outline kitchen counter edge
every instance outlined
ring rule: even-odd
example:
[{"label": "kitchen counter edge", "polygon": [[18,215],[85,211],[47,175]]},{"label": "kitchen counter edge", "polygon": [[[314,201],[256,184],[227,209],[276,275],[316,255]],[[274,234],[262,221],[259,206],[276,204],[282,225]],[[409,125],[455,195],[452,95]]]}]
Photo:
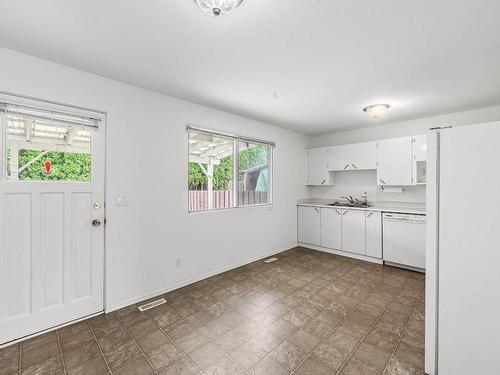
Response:
[{"label": "kitchen counter edge", "polygon": [[322,208],[355,210],[370,211],[385,212],[394,213],[409,214],[426,215],[426,207],[406,206],[403,205],[399,206],[395,206],[380,204],[374,204],[368,207],[358,207],[336,206],[331,206],[325,203],[302,202],[298,202],[296,206],[305,206]]}]

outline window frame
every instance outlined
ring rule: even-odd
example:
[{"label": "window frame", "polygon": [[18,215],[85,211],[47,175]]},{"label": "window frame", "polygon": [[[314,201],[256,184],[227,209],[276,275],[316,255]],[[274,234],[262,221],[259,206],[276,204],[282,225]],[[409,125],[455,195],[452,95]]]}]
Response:
[{"label": "window frame", "polygon": [[[187,198],[188,214],[194,214],[227,211],[241,209],[255,208],[259,207],[274,206],[274,152],[276,145],[274,142],[235,135],[188,125],[186,129],[187,145],[187,154],[188,158],[187,163],[187,178],[186,176],[188,197]],[[233,194],[232,207],[224,208],[216,208],[201,210],[191,211],[189,207],[189,175],[190,153],[190,133],[204,134],[227,139],[232,142],[232,159],[233,163],[232,188]],[[239,175],[240,143],[243,142],[267,146],[268,182],[268,201],[265,203],[261,203],[244,205],[240,205],[239,198]]]},{"label": "window frame", "polygon": [[[2,176],[0,178],[3,183],[24,185],[25,184],[50,185],[55,183],[70,184],[92,184],[94,180],[94,174],[95,172],[92,157],[94,154],[94,149],[93,132],[101,129],[103,122],[105,118],[105,114],[97,111],[61,104],[25,97],[20,97],[0,94],[0,129],[1,133],[0,138],[0,163]],[[59,122],[65,126],[76,126],[83,129],[88,128],[91,134],[90,139],[91,168],[89,181],[57,180],[25,180],[7,179],[7,173],[8,167],[7,165],[8,113],[16,114],[30,119],[53,120]]]}]

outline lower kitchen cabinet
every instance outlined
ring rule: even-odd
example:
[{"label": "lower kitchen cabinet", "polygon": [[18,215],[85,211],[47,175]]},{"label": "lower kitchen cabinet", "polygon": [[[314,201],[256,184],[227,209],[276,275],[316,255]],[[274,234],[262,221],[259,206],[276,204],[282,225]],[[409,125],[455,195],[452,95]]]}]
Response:
[{"label": "lower kitchen cabinet", "polygon": [[366,251],[365,238],[365,211],[361,210],[342,210],[342,250],[358,254],[365,255]]},{"label": "lower kitchen cabinet", "polygon": [[378,211],[362,210],[328,207],[298,206],[298,242],[307,245],[313,245],[319,247],[343,252],[355,254],[378,259],[382,259],[382,213]]},{"label": "lower kitchen cabinet", "polygon": [[321,231],[321,226],[320,209],[316,207],[302,206],[298,206],[298,241],[305,244],[309,244],[313,245],[320,246],[321,240],[320,229]]},{"label": "lower kitchen cabinet", "polygon": [[321,224],[320,222],[321,227],[320,236],[321,240],[320,242],[322,247],[340,250],[342,247],[342,209],[326,208],[321,208],[320,210]]},{"label": "lower kitchen cabinet", "polygon": [[381,212],[373,211],[365,211],[366,219],[366,255],[372,257],[378,258],[382,258],[382,216]]}]

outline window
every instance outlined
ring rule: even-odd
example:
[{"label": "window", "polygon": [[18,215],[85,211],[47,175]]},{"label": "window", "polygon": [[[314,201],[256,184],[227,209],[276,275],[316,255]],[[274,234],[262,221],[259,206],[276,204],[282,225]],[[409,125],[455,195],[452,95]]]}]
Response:
[{"label": "window", "polygon": [[215,210],[256,205],[270,204],[272,200],[272,152],[274,144],[269,142],[253,140],[195,128],[188,127],[188,142],[189,154],[188,177],[188,204],[190,212]]},{"label": "window", "polygon": [[86,119],[25,108],[4,105],[0,113],[4,118],[5,151],[4,156],[4,180],[9,181],[58,181],[91,182],[91,140],[93,123],[92,119]]}]

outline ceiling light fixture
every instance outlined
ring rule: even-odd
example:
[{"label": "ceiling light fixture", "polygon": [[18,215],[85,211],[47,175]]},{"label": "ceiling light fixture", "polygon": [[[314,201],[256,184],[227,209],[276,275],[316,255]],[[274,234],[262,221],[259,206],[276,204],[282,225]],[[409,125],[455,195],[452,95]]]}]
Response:
[{"label": "ceiling light fixture", "polygon": [[223,16],[228,14],[235,10],[242,2],[244,0],[195,0],[199,7],[205,12],[210,15],[215,16]]},{"label": "ceiling light fixture", "polygon": [[371,117],[376,118],[384,114],[390,107],[390,105],[386,104],[374,104],[376,105],[371,105],[364,108],[363,111]]}]

